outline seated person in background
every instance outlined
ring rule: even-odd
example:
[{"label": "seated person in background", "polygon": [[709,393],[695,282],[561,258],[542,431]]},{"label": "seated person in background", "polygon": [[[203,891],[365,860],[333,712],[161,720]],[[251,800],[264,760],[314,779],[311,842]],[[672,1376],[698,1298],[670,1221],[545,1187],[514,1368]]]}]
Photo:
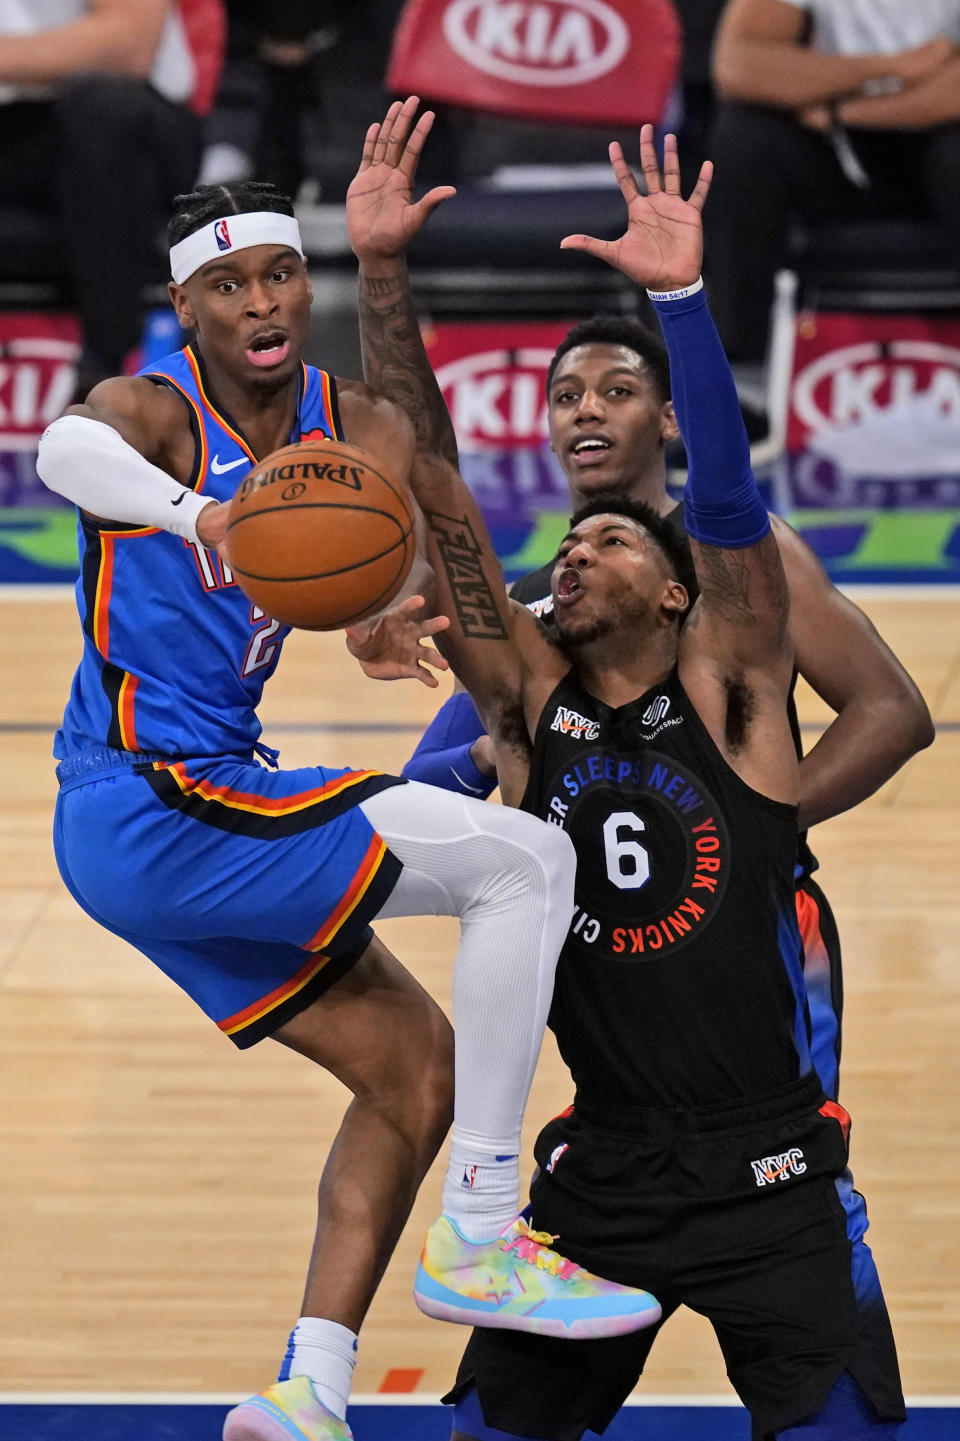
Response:
[{"label": "seated person in background", "polygon": [[792,214],[812,222],[875,216],[920,208],[940,223],[955,247],[960,240],[960,0],[932,0],[924,5],[888,0],[853,6],[846,0],[730,0],[717,31],[713,68],[721,105],[710,148],[718,173],[710,199],[710,300],[727,353],[733,361],[762,362],[766,352],[774,274],[784,264],[788,221]]},{"label": "seated person in background", "polygon": [[[78,399],[101,379],[120,373],[126,356],[139,343],[143,317],[142,290],[159,266],[156,238],[167,215],[167,196],[192,187],[200,152],[202,116],[211,106],[220,70],[226,21],[223,0],[0,0],[0,207],[35,210],[49,218],[58,271],[67,270],[81,323],[83,346],[77,381]],[[5,273],[0,250],[0,279]]]}]

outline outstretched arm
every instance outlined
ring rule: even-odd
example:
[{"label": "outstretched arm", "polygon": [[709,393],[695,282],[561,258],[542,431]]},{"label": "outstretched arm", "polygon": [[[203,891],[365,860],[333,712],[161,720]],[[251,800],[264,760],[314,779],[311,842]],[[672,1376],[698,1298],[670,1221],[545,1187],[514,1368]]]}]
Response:
[{"label": "outstretched arm", "polygon": [[[842,812],[872,793],[914,753],[931,742],[934,733],[927,708],[915,685],[863,614],[833,587],[816,558],[787,525],[774,517],[773,530],[790,594],[789,636],[800,672],[838,714],[800,768],[800,821],[805,826]],[[687,499],[689,529],[701,539],[694,546],[700,568],[708,568],[707,607],[725,609],[738,624],[727,628],[728,645],[716,646],[710,625],[688,626],[683,640],[688,660],[706,640],[701,660],[709,670],[712,654],[738,658],[744,673],[755,671],[759,653],[749,654],[765,627],[773,665],[766,677],[778,691],[784,686],[787,653],[783,647],[778,616],[785,603],[779,570],[769,573],[773,588],[761,602],[763,576],[747,576],[745,557],[734,550],[703,546],[705,532],[723,519],[698,491],[713,472],[728,477],[731,489],[721,503],[731,511],[723,525],[740,527],[742,536],[763,531],[764,519],[749,470],[749,454],[726,361],[707,313],[690,315],[704,303],[697,292],[684,302],[656,301],[670,348],[674,398],[692,463]],[[664,230],[658,237],[661,252],[679,257],[681,279],[695,281],[700,260],[698,219],[683,207],[675,179],[672,194],[662,194],[655,156],[646,149],[646,171],[653,207],[663,207],[664,224],[686,222],[686,229]],[[611,245],[592,241],[592,251],[629,273],[639,247],[650,242],[652,220],[642,226],[638,215],[636,232]],[[670,270],[661,262],[654,273],[665,290]],[[632,179],[627,172],[625,196],[636,212]],[[667,184],[669,193],[673,148],[668,142]]]},{"label": "outstretched arm", "polygon": [[749,448],[729,367],[708,309],[700,275],[703,242],[701,216],[713,170],[707,161],[689,201],[682,198],[675,136],[666,136],[662,177],[649,125],[641,131],[641,158],[648,194],[642,195],[617,143],[610,147],[611,162],[628,210],[628,229],[618,242],[606,242],[583,236],[568,237],[562,244],[598,255],[647,288],[658,312],[669,353],[674,406],[690,460],[684,512],[701,594],[680,639],[679,675],[716,742],[747,781],[779,799],[796,799],[797,779],[784,713],[792,669],[788,630],[789,607],[786,579],[775,539],[750,466]]},{"label": "outstretched arm", "polygon": [[647,193],[643,196],[617,142],[609,146],[612,167],[627,206],[628,229],[618,241],[607,242],[586,236],[568,236],[561,245],[595,254],[646,287],[657,310],[669,353],[674,406],[688,453],[689,471],[685,500],[686,523],[702,593],[697,608],[699,625],[708,627],[708,652],[741,668],[779,664],[785,654],[788,609],[785,575],[753,474],[735,386],[707,306],[700,273],[703,249],[701,215],[712,177],[712,164],[706,161],[690,200],[682,199],[676,138],[666,136],[662,178],[654,144],[652,125],[641,130],[641,157]]},{"label": "outstretched arm", "polygon": [[187,488],[195,450],[184,404],[168,388],[156,386],[144,378],[120,378],[104,381],[93,389],[84,404],[72,407],[44,431],[38,448],[37,471],[46,486],[74,503],[95,524],[108,526],[112,523],[160,528],[215,548],[223,543],[228,508]]},{"label": "outstretched arm", "polygon": [[436,454],[457,465],[457,447],[452,423],[425,351],[416,314],[405,257],[406,248],[439,204],[457,193],[451,186],[436,187],[414,204],[412,192],[419,157],[435,117],[429,110],[413,125],[419,100],[411,96],[403,105],[394,101],[383,122],[371,125],[366,134],[361,165],[347,193],[346,208],[350,243],[359,262],[359,316],[364,376],[370,386],[398,403],[413,420],[418,450]]}]

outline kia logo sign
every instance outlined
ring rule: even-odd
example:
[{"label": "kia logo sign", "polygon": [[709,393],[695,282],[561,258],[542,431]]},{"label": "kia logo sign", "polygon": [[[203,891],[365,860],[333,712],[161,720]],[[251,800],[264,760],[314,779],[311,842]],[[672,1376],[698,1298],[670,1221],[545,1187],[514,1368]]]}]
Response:
[{"label": "kia logo sign", "polygon": [[603,0],[453,0],[443,15],[443,31],[448,44],[468,64],[500,79],[525,85],[556,86],[580,85],[614,71],[628,53],[631,36],[622,17]]},{"label": "kia logo sign", "polygon": [[960,349],[925,340],[895,340],[887,345],[865,342],[832,350],[814,360],[797,374],[792,395],[794,415],[811,431],[816,432],[826,426],[863,423],[888,410],[894,410],[921,397],[932,410],[945,415],[960,416]]},{"label": "kia logo sign", "polygon": [[553,354],[553,349],[526,347],[516,351],[492,350],[460,358],[437,368],[436,378],[448,407],[460,445],[467,450],[501,449],[514,446],[538,446],[547,434],[546,404],[544,386],[545,374]]},{"label": "kia logo sign", "polygon": [[[60,328],[64,334],[15,335],[11,340],[0,336],[0,450],[32,450],[45,427],[61,415],[73,398],[75,387],[75,363],[81,347],[66,333],[76,328],[72,316]],[[57,317],[51,316],[47,323],[50,329]]]}]

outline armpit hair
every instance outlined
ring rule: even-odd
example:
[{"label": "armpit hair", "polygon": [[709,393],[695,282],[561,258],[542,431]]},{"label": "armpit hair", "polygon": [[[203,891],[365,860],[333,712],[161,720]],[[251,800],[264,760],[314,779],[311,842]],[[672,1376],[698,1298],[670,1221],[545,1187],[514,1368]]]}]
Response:
[{"label": "armpit hair", "polygon": [[497,729],[497,740],[508,747],[524,760],[529,760],[532,753],[532,746],[523,705],[518,700],[503,707],[499,714]]},{"label": "armpit hair", "polygon": [[746,743],[750,727],[756,713],[755,695],[741,675],[725,677],[724,684],[726,699],[725,742],[728,750],[735,754],[742,750]]}]

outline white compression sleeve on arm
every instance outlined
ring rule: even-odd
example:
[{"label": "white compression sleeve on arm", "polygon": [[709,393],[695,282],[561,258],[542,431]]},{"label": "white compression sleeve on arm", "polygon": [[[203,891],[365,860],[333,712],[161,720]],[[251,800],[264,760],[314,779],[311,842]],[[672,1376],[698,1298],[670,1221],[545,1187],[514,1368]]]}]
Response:
[{"label": "white compression sleeve on arm", "polygon": [[196,523],[199,513],[211,500],[191,491],[144,458],[107,423],[81,416],[65,416],[52,423],[40,438],[36,471],[46,486],[93,515],[106,520],[160,528],[196,542]]}]

